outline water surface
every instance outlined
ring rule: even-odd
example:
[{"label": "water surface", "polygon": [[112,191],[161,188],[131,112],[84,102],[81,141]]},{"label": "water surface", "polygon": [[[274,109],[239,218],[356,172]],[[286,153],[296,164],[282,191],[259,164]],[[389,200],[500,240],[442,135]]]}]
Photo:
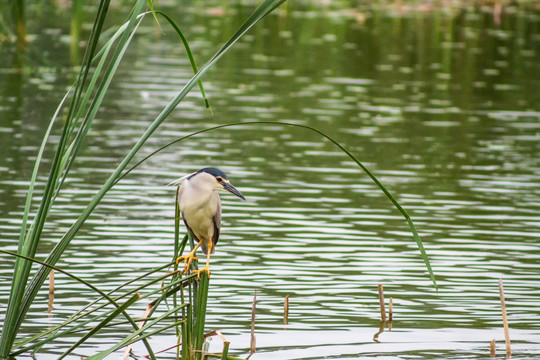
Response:
[{"label": "water surface", "polygon": [[[436,293],[404,219],[364,173],[331,143],[309,131],[277,125],[236,126],[193,137],[154,156],[109,192],[57,265],[108,290],[171,260],[173,247],[174,190],[164,184],[204,166],[220,166],[247,198],[246,202],[223,194],[224,218],[221,238],[213,262],[207,330],[220,329],[231,342],[231,354],[244,357],[248,355],[252,297],[257,289],[257,352],[251,359],[487,358],[491,339],[496,339],[499,356],[505,351],[497,285],[500,277],[504,282],[515,359],[540,355],[540,121],[540,64],[540,13],[530,8],[504,7],[497,17],[491,7],[435,8],[354,6],[346,2],[327,4],[294,2],[287,5],[258,25],[204,77],[213,114],[204,108],[200,94],[194,90],[144,148],[144,155],[179,137],[210,126],[240,121],[269,120],[309,125],[321,129],[344,145],[374,172],[409,212],[421,234],[440,288]],[[19,59],[9,43],[0,43],[0,88],[0,241],[3,249],[15,250],[25,195],[40,139],[56,106],[75,76],[77,53],[69,47],[69,11],[54,6],[45,11],[30,7],[28,19],[29,44]],[[162,35],[148,18],[128,53],[95,124],[92,134],[49,219],[38,255],[43,258],[76,218],[123,155],[191,75],[191,69],[178,40],[164,24]],[[252,11],[252,5],[214,2],[207,8],[196,2],[184,7],[161,4],[182,26],[199,64],[203,64]],[[47,315],[47,290],[40,293],[22,330],[25,335],[57,323],[85,304],[93,294],[69,278],[57,276],[53,316]],[[379,343],[372,341],[380,326],[377,289],[380,282],[395,304],[392,331],[379,334]],[[79,349],[76,355],[86,356],[111,345],[122,336],[109,330]],[[5,257],[0,264],[0,317],[5,311],[13,260]],[[54,359],[75,340],[62,339],[43,348],[38,358]],[[174,344],[173,332],[152,338],[155,350]],[[282,323],[284,296],[290,295],[290,324]],[[124,18],[127,7],[112,8],[111,24]],[[38,188],[42,189],[49,161],[45,163]],[[133,316],[142,314],[145,303],[133,308]],[[218,352],[221,346],[216,338],[210,348]],[[143,355],[146,349],[136,345],[135,355]],[[162,358],[174,358],[172,351]]]}]

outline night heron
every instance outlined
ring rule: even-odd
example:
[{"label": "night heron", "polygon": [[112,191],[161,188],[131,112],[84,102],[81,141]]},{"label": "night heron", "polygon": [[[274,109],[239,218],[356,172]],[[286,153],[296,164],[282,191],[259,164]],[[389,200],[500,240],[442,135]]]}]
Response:
[{"label": "night heron", "polygon": [[187,175],[171,183],[170,185],[179,185],[178,197],[179,207],[185,224],[193,239],[197,240],[197,244],[193,250],[187,255],[181,256],[176,259],[177,264],[184,259],[184,270],[186,274],[189,269],[191,262],[198,259],[195,255],[197,249],[201,247],[203,253],[207,255],[206,266],[202,269],[196,270],[198,277],[204,270],[210,275],[209,269],[210,255],[214,253],[216,245],[218,241],[220,232],[222,212],[219,191],[225,190],[245,200],[244,196],[230,183],[226,174],[217,168],[207,167],[189,175]]}]

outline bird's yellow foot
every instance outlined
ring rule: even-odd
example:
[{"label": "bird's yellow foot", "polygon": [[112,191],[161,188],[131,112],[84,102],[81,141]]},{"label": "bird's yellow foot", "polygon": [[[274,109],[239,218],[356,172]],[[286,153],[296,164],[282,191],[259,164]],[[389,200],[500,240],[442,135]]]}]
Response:
[{"label": "bird's yellow foot", "polygon": [[192,270],[194,271],[192,272],[197,274],[197,278],[200,279],[201,275],[202,272],[206,271],[208,275],[208,279],[210,276],[210,271],[208,266],[205,266],[204,268],[197,270]]},{"label": "bird's yellow foot", "polygon": [[176,260],[176,262],[177,266],[182,259],[184,262],[184,273],[187,273],[193,260],[198,261],[198,258],[194,256],[194,253],[190,253],[187,255],[179,256]]}]

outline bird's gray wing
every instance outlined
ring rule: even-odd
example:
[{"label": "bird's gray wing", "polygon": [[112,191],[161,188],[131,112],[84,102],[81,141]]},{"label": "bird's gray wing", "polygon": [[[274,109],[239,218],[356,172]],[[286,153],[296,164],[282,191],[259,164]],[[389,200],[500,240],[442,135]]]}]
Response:
[{"label": "bird's gray wing", "polygon": [[217,243],[219,239],[221,222],[221,217],[222,217],[221,213],[222,211],[221,207],[221,203],[222,202],[218,201],[217,211],[213,217],[214,231],[214,235],[212,240],[214,247],[213,245],[212,252],[213,252]]},{"label": "bird's gray wing", "polygon": [[182,212],[182,215],[183,221],[186,227],[195,243],[196,245],[199,241],[199,240],[192,230],[189,226],[184,217]]}]

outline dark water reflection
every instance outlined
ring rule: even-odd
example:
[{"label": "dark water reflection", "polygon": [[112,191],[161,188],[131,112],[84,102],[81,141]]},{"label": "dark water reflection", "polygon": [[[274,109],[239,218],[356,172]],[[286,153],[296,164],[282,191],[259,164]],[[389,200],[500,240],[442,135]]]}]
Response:
[{"label": "dark water reflection", "polygon": [[[152,158],[110,192],[69,248],[59,265],[107,290],[169,260],[172,255],[174,191],[163,186],[178,176],[208,165],[220,166],[249,200],[244,204],[224,195],[224,232],[212,264],[209,329],[220,328],[227,336],[236,355],[246,355],[249,348],[249,323],[253,291],[258,288],[257,353],[252,359],[305,359],[383,356],[390,358],[488,357],[490,339],[496,338],[500,355],[504,350],[497,281],[504,278],[515,358],[540,354],[539,310],[540,290],[540,138],[539,134],[540,14],[531,8],[505,7],[498,19],[490,8],[410,9],[354,7],[342,1],[335,4],[291,3],[256,27],[207,75],[205,84],[214,115],[203,108],[200,96],[195,90],[148,143],[146,154],[174,139],[203,127],[237,121],[270,120],[306,124],[319,128],[343,143],[386,184],[414,219],[424,241],[441,289],[435,293],[405,222],[367,176],[330,143],[307,131],[275,125],[230,127],[190,139]],[[178,42],[163,24],[167,35],[160,35],[148,20],[130,51],[95,124],[92,135],[50,218],[40,256],[46,255],[137,137],[190,76],[190,67]],[[32,160],[47,122],[73,76],[65,38],[70,29],[62,10],[45,14],[30,8],[35,16],[28,27],[32,39],[18,64],[8,43],[1,43],[0,88],[0,226],[2,248],[14,250]],[[207,60],[251,11],[250,5],[213,6],[209,9],[196,2],[178,13],[174,5],[161,4],[182,24],[199,64]],[[59,275],[52,319],[47,317],[47,293],[45,289],[30,313],[26,333],[59,321],[87,302],[87,292],[81,285]],[[384,283],[386,295],[394,299],[393,331],[380,334],[378,344],[371,339],[379,327],[377,284]],[[0,299],[6,303],[12,260],[4,259],[0,268]],[[118,336],[110,331],[80,352],[88,355]],[[64,339],[44,350],[43,358],[54,358],[73,339]],[[289,325],[282,323],[283,298],[290,293]],[[172,345],[172,335],[155,338],[156,348]],[[120,20],[125,14],[115,8],[113,16]]]}]

